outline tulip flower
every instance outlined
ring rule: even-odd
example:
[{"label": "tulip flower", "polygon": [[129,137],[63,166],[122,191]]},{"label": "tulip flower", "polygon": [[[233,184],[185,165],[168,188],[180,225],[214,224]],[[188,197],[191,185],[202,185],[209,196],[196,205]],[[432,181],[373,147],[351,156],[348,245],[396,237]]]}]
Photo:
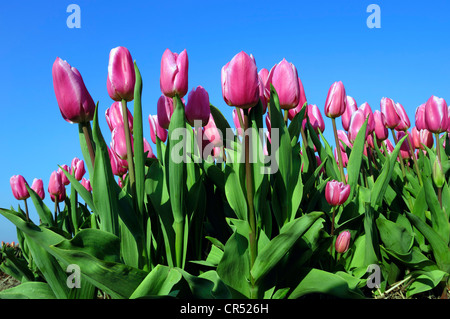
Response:
[{"label": "tulip flower", "polygon": [[53,171],[50,177],[49,183],[48,190],[49,193],[54,196],[58,196],[64,192],[65,191],[65,187],[62,181],[61,174],[56,171]]},{"label": "tulip flower", "polygon": [[389,132],[386,126],[385,125],[385,117],[383,113],[378,110],[375,110],[373,114],[374,118],[374,129],[376,137],[379,141],[382,141],[388,138],[389,134]]},{"label": "tulip flower", "polygon": [[334,82],[331,86],[328,92],[325,104],[325,115],[328,117],[333,119],[340,116],[345,112],[346,108],[346,94],[345,89],[343,84],[340,80],[339,82]]},{"label": "tulip flower", "polygon": [[35,178],[33,181],[31,188],[35,191],[42,200],[45,198],[45,193],[43,183],[43,181],[44,180]]},{"label": "tulip flower", "polygon": [[126,160],[123,160],[119,158],[115,152],[108,147],[108,151],[112,170],[113,175],[118,176],[122,176],[127,173],[128,169],[128,164]]},{"label": "tulip flower", "polygon": [[119,47],[114,48],[110,51],[109,58],[107,82],[107,90],[110,97],[115,101],[133,101],[134,95],[135,79],[136,81],[134,64],[130,53],[127,48],[119,46]]},{"label": "tulip flower", "polygon": [[[354,143],[358,133],[364,123],[366,119],[366,117],[364,113],[364,109],[359,108],[356,112],[353,113],[350,122],[348,133],[348,137],[349,141],[353,144]],[[366,127],[366,139],[368,134],[368,129]]]},{"label": "tulip flower", "polygon": [[413,127],[411,132],[412,142],[413,140],[413,145],[415,149],[420,149],[425,150],[425,146],[429,148],[433,146],[434,142],[432,133],[426,129],[420,130],[420,131],[416,128],[418,127]]},{"label": "tulip flower", "polygon": [[400,120],[398,125],[394,128],[398,131],[405,131],[409,129],[410,127],[410,121],[408,116],[402,104],[398,103],[396,103],[395,106],[396,111],[399,116]]},{"label": "tulip flower", "polygon": [[342,231],[338,236],[335,243],[335,248],[336,252],[340,253],[344,253],[348,250],[350,242],[351,236],[350,232],[348,231]]},{"label": "tulip flower", "polygon": [[15,175],[10,178],[10,184],[14,197],[18,200],[24,200],[28,198],[30,196],[27,189],[25,185],[28,185],[25,179],[22,175]]},{"label": "tulip flower", "polygon": [[381,100],[380,105],[381,112],[384,114],[386,122],[386,127],[390,129],[395,129],[399,124],[401,119],[397,112],[395,104],[395,102],[390,98],[383,97]]},{"label": "tulip flower", "polygon": [[426,128],[433,133],[438,134],[443,132],[447,130],[448,124],[448,109],[446,101],[442,98],[439,98],[435,96],[431,96],[426,103],[424,108],[425,108],[424,112],[425,122]]},{"label": "tulip flower", "polygon": [[[120,158],[123,160],[128,160],[127,148],[126,143],[125,132],[124,125],[120,125],[120,126],[115,127],[111,134],[111,140],[110,144],[111,148],[118,156]],[[133,149],[133,144],[132,147]]]},{"label": "tulip flower", "polygon": [[157,115],[149,115],[150,133],[152,142],[156,145],[156,137],[158,137],[162,142],[166,142],[168,135],[168,131],[162,127],[160,126]]},{"label": "tulip flower", "polygon": [[426,127],[425,118],[425,104],[427,103],[424,103],[422,104],[416,108],[415,115],[415,122],[417,129],[418,130],[422,130],[428,128]]},{"label": "tulip flower", "polygon": [[[58,203],[63,202],[66,198],[66,190],[65,187],[59,195],[57,195],[50,194],[50,196],[51,200],[56,203],[55,204],[55,220],[56,218],[56,214],[58,207],[57,208]],[[57,196],[57,201],[55,202],[55,200],[56,196]]]},{"label": "tulip flower", "polygon": [[[122,125],[123,125],[123,108],[121,102],[115,101],[105,112],[105,117],[109,128],[111,132],[113,131],[115,127]],[[128,123],[131,134],[133,131],[133,117],[131,113],[127,107],[128,119]]]},{"label": "tulip flower", "polygon": [[173,98],[177,93],[180,98],[184,97],[187,93],[188,89],[188,56],[186,50],[184,50],[179,54],[171,52],[169,49],[166,49],[162,56],[161,62],[160,77],[160,87],[161,91],[165,96]]},{"label": "tulip flower", "polygon": [[148,151],[147,158],[156,158],[156,156],[154,154],[150,144],[149,143],[145,138],[144,136],[143,141],[144,149],[144,153]]},{"label": "tulip flower", "polygon": [[229,62],[222,68],[221,73],[222,95],[227,105],[247,109],[256,105],[260,98],[260,82],[254,57],[242,51],[235,55],[230,62]]},{"label": "tulip flower", "polygon": [[[267,81],[266,85],[270,90],[270,85],[273,85],[278,95],[280,105],[281,109],[288,110],[296,107],[299,103],[301,98],[300,93],[299,80],[298,73],[296,68],[293,64],[286,61],[284,58],[283,60],[271,68]],[[302,97],[304,100],[303,104],[306,100],[306,97]]]},{"label": "tulip flower", "polygon": [[[403,159],[409,159],[411,155],[412,151],[410,149],[407,139],[405,139],[401,145],[400,148],[400,157]],[[397,134],[397,140],[399,141],[407,134],[403,131],[398,131]],[[411,151],[411,153],[409,152]]]},{"label": "tulip flower", "polygon": [[61,176],[62,183],[65,185],[69,185],[70,184],[70,180],[67,177],[62,170],[63,168],[66,171],[70,173],[71,173],[71,171],[68,166],[68,165],[65,164],[61,166],[62,168],[62,169],[60,168],[57,169],[58,174],[62,175]]},{"label": "tulip flower", "polygon": [[[335,148],[334,150],[334,154],[337,164],[340,165],[339,158],[343,158],[342,159],[343,163],[342,162],[343,167],[347,167],[348,161],[348,156],[346,152],[341,149],[343,148]],[[339,157],[338,152],[337,154],[338,151],[341,152],[341,156]]]},{"label": "tulip flower", "polygon": [[216,147],[221,147],[223,144],[222,139],[222,135],[220,131],[218,129],[212,116],[210,113],[210,117],[208,123],[204,127],[204,136],[206,136],[207,140],[211,143]]},{"label": "tulip flower", "polygon": [[75,178],[79,181],[80,181],[86,172],[85,168],[84,161],[79,159],[76,157],[72,160],[71,165],[70,173],[72,176],[74,171],[75,173]]},{"label": "tulip flower", "polygon": [[341,150],[345,152],[345,146],[341,143],[344,143],[347,147],[352,148],[352,143],[349,141],[348,136],[346,132],[342,130],[338,130],[337,133],[339,141],[339,145],[341,149]]},{"label": "tulip flower", "polygon": [[346,107],[344,112],[341,117],[342,125],[345,131],[348,131],[351,117],[354,112],[358,109],[357,104],[354,98],[350,96],[346,96]]},{"label": "tulip flower", "polygon": [[[319,108],[314,104],[308,104],[307,106],[307,110],[306,115],[309,120],[310,123],[316,133],[318,133],[319,130],[323,133],[325,129],[325,124]],[[305,129],[306,125],[307,121],[305,117],[302,124]]]},{"label": "tulip flower", "polygon": [[58,57],[54,62],[52,69],[53,84],[56,98],[61,114],[66,121],[70,123],[82,123],[91,121],[93,118],[95,110],[95,104],[85,85],[80,73],[75,67],[71,67],[69,64]]},{"label": "tulip flower", "polygon": [[92,186],[91,188],[90,180],[88,180],[83,177],[81,181],[81,183],[90,193],[92,190]]},{"label": "tulip flower", "polygon": [[367,102],[365,102],[358,108],[362,110],[363,110],[364,115],[365,119],[368,118],[367,129],[367,135],[371,135],[373,132],[375,128],[375,126],[373,114],[372,110],[370,106]]},{"label": "tulip flower", "polygon": [[325,196],[327,201],[330,206],[338,206],[344,204],[348,198],[350,193],[350,185],[346,185],[345,183],[333,180],[328,182],[327,183],[325,189]]},{"label": "tulip flower", "polygon": [[290,109],[288,112],[288,117],[291,121],[295,116],[296,114],[300,112],[303,106],[307,101],[303,85],[300,78],[298,78],[300,92],[300,96],[298,104],[295,108]]},{"label": "tulip flower", "polygon": [[161,95],[158,100],[157,103],[157,114],[159,122],[159,123],[164,129],[168,129],[169,128],[170,120],[174,110],[173,101],[173,99],[164,95]]},{"label": "tulip flower", "polygon": [[201,122],[201,126],[205,126],[208,123],[210,114],[210,104],[209,95],[207,91],[201,86],[197,86],[197,87],[191,90],[188,96],[188,101],[186,105],[185,111],[185,115],[187,120],[190,125],[194,127],[195,121]]},{"label": "tulip flower", "polygon": [[265,68],[263,68],[258,72],[259,80],[259,91],[260,99],[263,105],[263,113],[265,113],[267,108],[268,100],[267,96],[271,95],[270,94],[270,87],[268,88],[266,84],[267,84],[267,80],[269,75],[269,71]]}]

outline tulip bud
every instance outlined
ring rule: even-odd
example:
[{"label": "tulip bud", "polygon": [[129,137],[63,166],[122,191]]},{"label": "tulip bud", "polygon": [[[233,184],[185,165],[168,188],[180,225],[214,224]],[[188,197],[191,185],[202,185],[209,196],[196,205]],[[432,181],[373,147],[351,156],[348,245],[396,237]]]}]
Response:
[{"label": "tulip bud", "polygon": [[301,98],[303,101],[302,105],[306,102],[306,97],[300,97],[301,91],[300,93],[299,79],[296,67],[291,63],[287,62],[285,58],[283,60],[274,66],[271,70],[269,74],[266,85],[270,90],[271,83],[277,92],[281,109],[289,110],[296,107],[299,103]]},{"label": "tulip bud", "polygon": [[51,200],[54,202],[55,202],[55,200],[56,196],[57,196],[57,201],[59,202],[63,202],[66,198],[66,190],[67,189],[63,188],[62,193],[59,194],[59,195],[54,196],[56,195],[51,194],[50,195]]},{"label": "tulip bud", "polygon": [[331,86],[328,92],[327,97],[325,104],[325,115],[330,118],[335,118],[341,116],[345,112],[346,108],[346,94],[345,89],[343,84],[340,80],[339,82],[334,82]]},{"label": "tulip bud", "polygon": [[209,141],[209,142],[214,144],[215,147],[219,147],[223,145],[222,142],[222,135],[220,131],[218,129],[212,116],[210,113],[210,117],[208,122],[206,126],[204,126],[204,134]]},{"label": "tulip bud", "polygon": [[27,189],[25,185],[28,185],[25,179],[22,175],[15,175],[10,178],[10,184],[14,197],[18,200],[24,200],[26,199],[30,196]]},{"label": "tulip bud", "polygon": [[92,190],[92,188],[89,180],[88,180],[83,177],[81,181],[81,183],[90,193]]},{"label": "tulip bud", "polygon": [[148,151],[147,158],[156,158],[156,156],[154,154],[150,144],[149,143],[145,138],[144,136],[143,141],[144,149],[144,153]]},{"label": "tulip bud", "polygon": [[80,181],[86,172],[84,164],[84,161],[79,159],[76,157],[72,160],[71,165],[70,173],[72,176],[74,171],[75,173],[75,178],[79,181]]},{"label": "tulip bud", "polygon": [[[307,106],[307,110],[306,115],[309,120],[311,125],[317,134],[319,130],[323,133],[325,129],[325,124],[323,118],[319,109],[316,104],[308,104]],[[302,124],[305,129],[306,125],[307,121],[305,117]]]},{"label": "tulip bud", "polygon": [[433,180],[437,188],[442,188],[445,182],[445,174],[444,174],[440,164],[437,159],[436,159],[434,163],[433,162],[432,174]]},{"label": "tulip bud", "polygon": [[338,182],[338,181],[333,180],[328,182],[327,183],[325,189],[325,197],[329,205],[334,206],[336,206],[344,204],[348,198],[350,193],[350,185],[347,185],[342,182]]},{"label": "tulip bud", "polygon": [[42,200],[45,198],[45,193],[43,185],[43,181],[44,180],[35,178],[33,181],[31,188],[35,191]]},{"label": "tulip bud", "polygon": [[67,164],[61,165],[62,169],[60,168],[57,169],[58,174],[62,175],[61,176],[61,180],[64,185],[69,185],[70,183],[70,181],[62,170],[63,169],[68,172],[70,173],[71,171]]},{"label": "tulip bud", "polygon": [[161,127],[159,123],[158,116],[156,115],[149,115],[150,133],[152,142],[156,145],[156,136],[164,143],[167,139],[168,135],[168,131],[162,127]]},{"label": "tulip bud", "polygon": [[335,248],[336,252],[340,253],[344,253],[348,250],[350,242],[351,236],[350,232],[348,231],[342,231],[338,236],[335,243]]},{"label": "tulip bud", "polygon": [[48,190],[49,193],[54,196],[58,196],[64,192],[65,191],[65,187],[62,181],[61,174],[56,171],[53,171],[50,177],[49,183]]},{"label": "tulip bud", "polygon": [[425,121],[425,104],[427,103],[424,103],[422,104],[416,108],[415,115],[415,122],[416,126],[419,131],[427,128]]},{"label": "tulip bud", "polygon": [[374,129],[376,137],[379,141],[382,141],[388,138],[389,134],[389,132],[385,125],[385,117],[383,113],[382,114],[379,110],[375,110],[373,114],[374,118]]},{"label": "tulip bud", "polygon": [[398,131],[405,131],[410,128],[410,121],[408,116],[404,108],[400,103],[396,103],[395,106],[396,111],[399,116],[400,122],[399,120],[399,124],[394,128]]},{"label": "tulip bud", "polygon": [[416,126],[412,128],[411,136],[413,147],[416,149],[420,149],[425,150],[425,146],[429,148],[431,148],[432,147],[434,142],[433,138],[433,134],[429,131],[425,129],[419,131]]},{"label": "tulip bud", "polygon": [[392,143],[389,139],[384,140],[383,142],[385,145],[388,153],[390,154],[394,151],[394,147]]},{"label": "tulip bud", "polygon": [[127,173],[128,169],[128,164],[126,160],[123,160],[119,158],[115,152],[108,147],[108,151],[112,170],[113,175],[118,176],[122,176]]},{"label": "tulip bud", "polygon": [[135,77],[135,70],[133,61],[130,53],[127,48],[119,46],[111,50],[109,56],[107,84],[107,90],[110,97],[115,101],[122,101],[120,100],[132,101],[134,97]]},{"label": "tulip bud", "polygon": [[394,129],[399,125],[400,121],[400,117],[397,112],[396,109],[395,103],[392,99],[384,97],[381,99],[380,106],[381,112],[384,114],[386,123],[386,127],[390,129]]},{"label": "tulip bud", "polygon": [[426,128],[430,131],[437,134],[441,133],[447,130],[448,124],[448,110],[446,101],[442,98],[439,98],[435,96],[431,96],[428,100],[425,105],[425,112],[424,110]]},{"label": "tulip bud", "polygon": [[260,98],[260,82],[254,57],[242,51],[233,57],[231,61],[224,66],[221,71],[221,75],[222,93],[224,100],[229,106],[233,106],[245,109],[251,108],[257,104]]},{"label": "tulip bud", "polygon": [[[125,134],[125,130],[123,125],[122,125],[115,127],[111,134],[111,140],[110,145],[112,150],[116,153],[118,157],[124,160],[127,160],[127,150]],[[133,147],[133,139],[131,139],[132,149]]]},{"label": "tulip bud", "polygon": [[95,104],[85,85],[80,73],[76,68],[72,67],[65,61],[57,57],[52,68],[53,83],[55,94],[60,111],[65,120],[70,123],[80,123],[92,121],[95,111]]},{"label": "tulip bud", "polygon": [[[112,132],[115,127],[118,126],[123,125],[123,110],[121,102],[115,101],[105,112],[105,117],[109,128],[111,132]],[[133,131],[133,117],[131,113],[127,107],[128,119],[128,123],[131,134]]]},{"label": "tulip bud", "polygon": [[188,58],[186,50],[184,50],[179,54],[173,53],[167,48],[163,54],[161,61],[160,78],[160,88],[162,92],[165,96],[173,98],[177,93],[180,98],[185,96],[188,90]]},{"label": "tulip bud", "polygon": [[365,102],[358,108],[362,110],[363,110],[364,115],[365,119],[368,118],[367,127],[366,126],[367,131],[367,135],[371,135],[373,132],[375,128],[375,126],[373,114],[372,110],[370,106],[367,102]]},{"label": "tulip bud", "polygon": [[269,71],[267,69],[263,68],[258,72],[259,80],[259,94],[263,107],[263,114],[266,112],[267,108],[268,100],[266,96],[269,96],[270,88],[269,89],[266,87],[267,81],[269,75]]},{"label": "tulip bud", "polygon": [[201,121],[203,127],[208,123],[210,114],[210,104],[209,95],[207,91],[201,86],[196,86],[198,87],[191,90],[188,96],[188,101],[186,105],[185,111],[185,115],[188,122],[193,127],[195,121]]},{"label": "tulip bud", "polygon": [[[366,117],[363,109],[359,108],[356,112],[353,113],[351,118],[348,132],[348,136],[349,140],[352,144],[354,143],[358,133],[364,123],[366,119]],[[366,139],[368,134],[367,126],[366,129]]]},{"label": "tulip bud", "polygon": [[157,105],[157,115],[159,122],[159,123],[164,129],[168,129],[169,128],[170,120],[174,110],[173,101],[173,99],[164,95],[161,95],[158,100]]},{"label": "tulip bud", "polygon": [[345,152],[345,146],[341,143],[344,143],[347,147],[352,148],[352,145],[348,138],[348,136],[346,132],[342,130],[337,130],[337,134],[339,142],[339,145],[342,151]]},{"label": "tulip bud", "polygon": [[299,88],[300,92],[298,105],[294,108],[290,109],[288,112],[288,117],[291,121],[295,116],[295,115],[301,111],[303,106],[307,101],[303,85],[300,78],[298,78]]},{"label": "tulip bud", "polygon": [[347,130],[348,132],[351,117],[354,112],[358,109],[357,104],[354,98],[350,96],[346,96],[346,107],[345,112],[341,115],[342,126],[346,132]]},{"label": "tulip bud", "polygon": [[[403,142],[400,147],[400,157],[404,159],[409,159],[411,156],[411,152],[407,138],[403,141]],[[400,141],[408,132],[405,133],[404,131],[398,131],[397,134],[397,141]]]}]

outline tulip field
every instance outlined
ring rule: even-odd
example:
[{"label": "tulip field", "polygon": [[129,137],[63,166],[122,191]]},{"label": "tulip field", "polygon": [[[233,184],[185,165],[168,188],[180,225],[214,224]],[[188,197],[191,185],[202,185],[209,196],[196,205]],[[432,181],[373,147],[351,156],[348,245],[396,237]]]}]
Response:
[{"label": "tulip field", "polygon": [[[202,86],[190,88],[188,51],[173,53],[168,49],[161,54],[160,93],[156,114],[149,114],[150,107],[140,101],[145,86],[138,65],[126,47],[116,47],[110,51],[106,87],[111,101],[94,101],[84,83],[80,70],[58,57],[51,68],[57,108],[68,125],[77,125],[83,158],[74,158],[70,165],[56,163],[47,186],[38,178],[29,184],[24,176],[14,174],[9,181],[16,203],[0,203],[0,222],[16,226],[18,242],[13,245],[2,243],[0,250],[0,271],[16,280],[19,284],[0,292],[0,299],[136,299],[141,298],[212,299],[350,299],[422,298],[448,299],[450,286],[450,111],[444,99],[430,94],[428,101],[417,101],[416,117],[410,120],[402,104],[384,96],[378,105],[358,104],[346,91],[342,81],[331,83],[323,105],[309,104],[295,65],[284,59],[269,69],[258,67],[253,56],[241,50],[221,69],[222,96],[228,108],[219,109]],[[146,140],[143,125],[147,120],[150,126],[150,140]],[[32,204],[39,218],[33,219],[28,212]],[[327,140],[323,134],[326,126],[334,138]],[[54,204],[47,206],[43,201],[48,195]],[[100,123],[107,123],[109,130],[100,130]],[[225,117],[232,114],[231,124]]]}]

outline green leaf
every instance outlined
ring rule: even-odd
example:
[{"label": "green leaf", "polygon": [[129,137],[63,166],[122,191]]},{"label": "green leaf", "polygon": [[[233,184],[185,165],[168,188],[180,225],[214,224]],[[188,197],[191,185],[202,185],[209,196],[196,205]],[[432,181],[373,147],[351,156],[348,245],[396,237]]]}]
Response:
[{"label": "green leaf", "polygon": [[40,300],[56,299],[56,297],[52,290],[48,284],[43,282],[36,282],[33,281],[29,282],[25,282],[15,287],[4,290],[0,292],[0,299],[42,299]]},{"label": "green leaf", "polygon": [[402,255],[408,254],[413,245],[414,237],[413,233],[409,230],[401,225],[386,219],[381,213],[379,217],[376,221],[380,235],[380,237],[384,244],[386,249],[393,251],[397,254]]},{"label": "green leaf", "polygon": [[25,184],[26,187],[35,207],[38,214],[42,222],[50,226],[54,226],[54,222],[52,214],[49,208],[44,204],[42,200],[36,192],[27,185],[29,184]]},{"label": "green leaf", "polygon": [[181,280],[182,276],[180,272],[177,269],[168,267],[168,266],[158,264],[145,278],[133,293],[130,297],[130,299],[140,298],[144,297],[153,296],[164,296],[169,295],[175,285]]},{"label": "green leaf", "polygon": [[[361,166],[366,140],[366,129],[368,121],[368,118],[367,118],[358,133],[355,140],[349,159],[347,166],[348,178],[348,183],[351,188],[349,198],[349,202],[353,197],[360,174],[361,170]],[[345,145],[343,141],[343,145]]]},{"label": "green leaf", "polygon": [[230,165],[225,165],[225,194],[227,199],[230,206],[233,210],[238,218],[242,220],[247,220],[247,201],[243,191],[240,185],[239,177],[234,170]]}]

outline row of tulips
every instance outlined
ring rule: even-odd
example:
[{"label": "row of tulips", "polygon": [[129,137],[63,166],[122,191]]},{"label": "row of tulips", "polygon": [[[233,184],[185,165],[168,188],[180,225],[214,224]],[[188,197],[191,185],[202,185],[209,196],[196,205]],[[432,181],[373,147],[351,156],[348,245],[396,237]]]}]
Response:
[{"label": "row of tulips", "polygon": [[[48,191],[55,201],[55,218],[42,200],[45,194],[41,180],[29,187],[22,176],[11,177],[11,189],[18,200],[24,200],[26,210],[0,209],[0,213],[16,226],[22,254],[19,258],[3,248],[0,268],[20,280],[22,285],[0,293],[0,298],[95,298],[100,290],[114,298],[142,298],[155,296],[213,298],[301,298],[313,293],[348,298],[362,298],[380,295],[399,279],[406,283],[408,296],[433,289],[444,296],[450,273],[450,190],[448,186],[450,146],[448,110],[444,100],[433,96],[417,109],[413,129],[403,106],[389,98],[381,98],[380,109],[373,111],[367,102],[359,106],[346,92],[342,82],[334,82],[328,91],[323,112],[332,122],[336,146],[334,150],[323,136],[325,122],[319,107],[307,101],[304,87],[295,66],[284,59],[269,69],[258,69],[254,57],[244,52],[237,53],[221,70],[222,95],[225,103],[231,107],[235,131],[230,135],[231,126],[220,111],[210,101],[208,93],[200,84],[189,92],[187,50],[177,54],[168,49],[162,54],[160,80],[161,95],[157,102],[157,114],[149,114],[151,145],[144,137],[141,98],[143,84],[140,72],[127,48],[117,47],[110,51],[106,88],[113,103],[104,113],[112,137],[108,146],[99,127],[99,103],[95,104],[78,70],[57,57],[52,70],[56,99],[64,119],[79,126],[80,146],[85,160],[73,160],[71,167],[62,166],[51,175]],[[80,289],[70,289],[66,284],[66,267],[73,264],[79,266],[82,276]],[[41,220],[35,224],[29,217],[26,199],[30,197]],[[375,285],[369,285],[374,264],[380,270]],[[343,130],[337,130],[336,119],[341,117]],[[62,195],[70,182],[70,196]],[[267,139],[256,136],[263,128]],[[57,204],[66,202],[62,211]],[[133,113],[127,106],[133,101]],[[83,180],[86,167],[89,178]]]}]

